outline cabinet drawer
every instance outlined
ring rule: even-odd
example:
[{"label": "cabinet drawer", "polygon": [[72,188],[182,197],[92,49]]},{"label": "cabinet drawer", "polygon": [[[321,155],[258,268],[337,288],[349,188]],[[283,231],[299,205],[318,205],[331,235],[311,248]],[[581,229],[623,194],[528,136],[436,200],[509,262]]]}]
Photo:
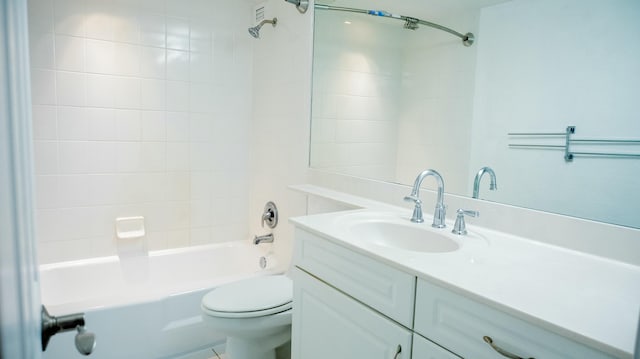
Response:
[{"label": "cabinet drawer", "polygon": [[413,341],[412,358],[419,359],[460,359],[460,357],[446,350],[423,337],[417,334],[413,334]]},{"label": "cabinet drawer", "polygon": [[530,323],[425,281],[419,279],[417,285],[415,331],[462,357],[478,359],[504,358],[483,339],[485,336],[490,337],[494,345],[508,352],[524,358],[549,359],[561,359],[614,358],[605,354],[564,337],[545,330]]},{"label": "cabinet drawer", "polygon": [[292,324],[292,359],[353,359],[357,358],[378,359],[411,359],[411,350],[412,334],[409,330],[302,271],[296,267],[293,272],[294,286],[294,300]]},{"label": "cabinet drawer", "polygon": [[294,256],[295,265],[310,273],[325,282],[402,324],[408,328],[412,328],[415,293],[415,277],[360,254],[335,244],[301,229],[297,228]]}]

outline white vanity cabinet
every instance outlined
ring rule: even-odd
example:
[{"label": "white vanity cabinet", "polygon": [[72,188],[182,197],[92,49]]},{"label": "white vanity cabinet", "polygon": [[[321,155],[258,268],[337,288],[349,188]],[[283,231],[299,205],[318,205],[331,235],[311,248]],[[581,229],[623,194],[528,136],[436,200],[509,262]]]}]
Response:
[{"label": "white vanity cabinet", "polygon": [[465,358],[487,359],[508,357],[515,358],[558,359],[592,359],[615,358],[553,333],[503,312],[418,278],[417,288],[414,331],[427,337],[431,340]]},{"label": "white vanity cabinet", "polygon": [[413,311],[415,292],[415,277],[374,260],[327,241],[305,231],[296,230],[295,268],[293,273],[294,283],[294,301],[292,331],[292,358],[297,359],[351,359],[356,358],[379,359],[411,359]]},{"label": "white vanity cabinet", "polygon": [[356,358],[379,359],[410,359],[412,335],[410,330],[396,323],[296,267],[294,271],[294,302],[292,344],[292,358],[303,359],[352,359]]},{"label": "white vanity cabinet", "polygon": [[576,341],[573,333],[568,331],[562,335],[545,327],[545,323],[533,318],[521,318],[480,298],[419,278],[400,269],[392,263],[321,236],[297,226],[294,254],[294,292],[292,350],[293,359],[353,359],[357,358],[378,359],[457,359],[462,358],[485,359],[518,358],[553,359],[586,359],[631,358],[625,355],[610,355]]}]

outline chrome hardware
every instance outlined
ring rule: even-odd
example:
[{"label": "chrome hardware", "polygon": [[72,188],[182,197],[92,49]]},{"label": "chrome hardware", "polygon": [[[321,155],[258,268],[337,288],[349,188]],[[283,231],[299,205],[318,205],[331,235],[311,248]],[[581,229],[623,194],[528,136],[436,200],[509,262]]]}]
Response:
[{"label": "chrome hardware", "polygon": [[260,38],[260,29],[266,24],[271,24],[274,28],[277,24],[278,20],[274,17],[272,20],[266,19],[263,20],[257,25],[248,29],[248,31],[252,37],[256,38],[256,39]]},{"label": "chrome hardware", "polygon": [[[512,359],[525,359],[525,358],[515,355],[501,348],[494,344],[492,338],[488,336],[483,336],[483,340],[487,343],[497,352],[503,356]],[[526,359],[536,359],[530,357]]]},{"label": "chrome hardware", "polygon": [[495,172],[489,167],[482,167],[475,176],[474,181],[473,194],[472,198],[478,198],[479,194],[479,190],[480,184],[482,178],[485,173],[489,173],[490,177],[490,183],[489,190],[497,190],[497,182]]},{"label": "chrome hardware", "polygon": [[266,234],[268,235],[259,236],[255,236],[254,239],[253,243],[256,245],[260,244],[261,243],[271,243],[274,241],[274,237],[273,234]]},{"label": "chrome hardware", "polygon": [[309,1],[307,0],[284,0],[287,2],[294,4],[299,12],[303,14],[304,13],[307,11],[309,5]]},{"label": "chrome hardware", "polygon": [[278,211],[276,206],[274,202],[270,201],[265,204],[265,205],[261,219],[261,225],[264,229],[265,222],[268,227],[272,229],[276,227],[278,223]]},{"label": "chrome hardware", "polygon": [[398,345],[397,350],[395,354],[393,359],[398,359],[400,354],[401,354],[402,350],[401,345]]},{"label": "chrome hardware", "polygon": [[532,149],[538,149],[564,150],[564,158],[566,162],[572,162],[575,156],[600,157],[621,158],[640,158],[640,153],[601,152],[585,152],[581,151],[577,152],[572,150],[572,145],[586,145],[590,146],[603,145],[609,147],[613,145],[627,147],[640,145],[640,139],[617,139],[595,138],[571,138],[576,132],[576,126],[567,126],[565,132],[541,132],[537,133],[527,132],[510,132],[507,136],[521,136],[535,138],[560,136],[564,136],[564,145],[554,144],[528,143],[522,143],[508,144],[509,148]]},{"label": "chrome hardware", "polygon": [[44,304],[41,308],[41,330],[42,350],[45,351],[48,345],[50,338],[54,335],[61,332],[65,332],[73,330],[77,330],[78,332],[75,338],[75,344],[79,353],[83,355],[90,355],[95,347],[96,343],[95,334],[86,331],[85,327],[84,313],[79,313],[56,317],[49,314]]},{"label": "chrome hardware", "polygon": [[466,215],[472,217],[479,217],[480,213],[477,211],[458,209],[457,211],[457,215],[454,227],[451,232],[458,235],[466,235],[467,233],[465,221],[464,216]]},{"label": "chrome hardware", "polygon": [[414,183],[411,194],[404,198],[405,201],[413,201],[415,205],[411,221],[417,223],[423,223],[422,209],[421,206],[422,202],[419,198],[419,190],[423,180],[428,176],[434,176],[438,184],[437,197],[437,201],[434,212],[432,227],[439,228],[445,228],[446,226],[445,221],[446,209],[443,203],[444,187],[444,183],[441,175],[436,171],[432,169],[427,169],[418,175]]},{"label": "chrome hardware", "polygon": [[267,261],[266,257],[262,256],[259,260],[259,265],[261,269],[265,269],[267,266]]}]

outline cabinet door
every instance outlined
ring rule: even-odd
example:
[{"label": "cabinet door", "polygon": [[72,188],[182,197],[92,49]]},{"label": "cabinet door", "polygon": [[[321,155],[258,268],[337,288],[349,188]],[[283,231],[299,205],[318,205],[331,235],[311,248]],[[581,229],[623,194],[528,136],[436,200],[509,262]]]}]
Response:
[{"label": "cabinet door", "polygon": [[437,345],[423,337],[417,334],[414,334],[413,339],[413,344],[412,357],[415,359],[460,359],[460,357]]},{"label": "cabinet door", "polygon": [[292,359],[352,359],[356,358],[379,359],[411,359],[412,333],[407,329],[299,269],[295,268],[293,273],[294,285],[292,336]]}]

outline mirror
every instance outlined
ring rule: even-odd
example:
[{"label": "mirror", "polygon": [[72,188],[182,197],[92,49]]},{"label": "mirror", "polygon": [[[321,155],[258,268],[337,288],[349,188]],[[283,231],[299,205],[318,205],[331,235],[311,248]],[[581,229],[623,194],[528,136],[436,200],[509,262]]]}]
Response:
[{"label": "mirror", "polygon": [[[396,183],[412,184],[419,171],[432,167],[443,175],[446,193],[471,196],[475,174],[484,166],[491,167],[497,175],[498,189],[490,192],[488,175],[481,180],[479,194],[481,199],[631,227],[640,228],[640,155],[640,125],[637,105],[640,86],[640,32],[640,2],[633,0],[524,0],[502,1],[441,0],[427,3],[417,0],[393,1],[335,0],[329,5],[381,10],[438,23],[462,33],[473,32],[477,41],[470,47],[463,46],[458,37],[423,25],[415,30],[404,29],[402,22],[395,19],[338,11],[315,9],[312,121],[310,164],[312,168]],[[571,161],[565,160],[566,129],[575,125],[575,133],[570,135],[570,150],[579,153],[600,153],[606,155],[575,155]],[[511,133],[554,133],[559,135],[508,135]]]}]

